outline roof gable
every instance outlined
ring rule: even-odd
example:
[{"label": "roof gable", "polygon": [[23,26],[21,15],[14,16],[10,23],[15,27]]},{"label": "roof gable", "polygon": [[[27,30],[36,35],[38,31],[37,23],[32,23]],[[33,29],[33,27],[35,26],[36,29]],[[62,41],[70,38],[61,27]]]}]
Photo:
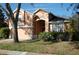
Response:
[{"label": "roof gable", "polygon": [[40,11],[42,11],[48,13],[48,12],[42,9],[38,9],[32,14],[35,14],[39,12]]},{"label": "roof gable", "polygon": [[[25,9],[20,9],[20,12],[24,13],[24,12],[28,14],[32,14],[30,12],[23,10]],[[17,12],[17,8],[12,12],[15,13]]]}]

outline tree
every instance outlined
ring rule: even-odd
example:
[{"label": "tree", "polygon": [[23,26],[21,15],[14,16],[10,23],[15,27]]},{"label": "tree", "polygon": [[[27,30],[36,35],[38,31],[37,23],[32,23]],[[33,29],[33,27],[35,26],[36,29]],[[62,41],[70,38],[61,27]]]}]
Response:
[{"label": "tree", "polygon": [[70,21],[70,29],[68,31],[70,35],[69,34],[70,38],[69,36],[69,41],[71,41],[73,36],[74,32],[76,32],[75,25],[75,20],[72,18]]},{"label": "tree", "polygon": [[5,39],[9,37],[9,29],[7,23],[5,22],[5,18],[3,17],[5,17],[3,12],[1,8],[0,9],[0,39],[5,38]]},{"label": "tree", "polygon": [[[69,7],[68,9],[67,7],[68,12],[72,7],[72,16],[73,14],[72,18],[74,22],[74,27],[78,32],[79,30],[79,3],[71,3]],[[73,26],[73,25],[72,24],[72,26]]]},{"label": "tree", "polygon": [[1,8],[0,9],[0,28],[4,27],[8,27],[7,23],[5,23],[5,17],[3,12]]},{"label": "tree", "polygon": [[5,18],[4,20],[4,15],[2,9],[0,7],[0,28],[5,27],[6,27],[6,23],[4,22]]},{"label": "tree", "polygon": [[4,22],[4,15],[2,9],[0,7],[0,23]]},{"label": "tree", "polygon": [[[70,20],[71,24],[69,25],[71,26],[70,30],[67,31],[70,33],[70,40],[72,40],[71,37],[72,39],[73,32],[78,32],[79,30],[79,3],[70,3],[69,7],[64,10],[69,11],[72,9],[72,17],[70,18],[71,22]],[[60,4],[63,6],[65,4]]]},{"label": "tree", "polygon": [[6,14],[8,17],[9,18],[12,20],[13,26],[13,36],[14,42],[19,42],[18,38],[18,34],[17,25],[19,13],[21,7],[21,3],[18,3],[17,8],[17,12],[15,18],[12,10],[12,9],[9,3],[6,3],[5,6],[7,8],[4,8],[1,4],[0,6],[4,11],[5,13],[6,11]]}]

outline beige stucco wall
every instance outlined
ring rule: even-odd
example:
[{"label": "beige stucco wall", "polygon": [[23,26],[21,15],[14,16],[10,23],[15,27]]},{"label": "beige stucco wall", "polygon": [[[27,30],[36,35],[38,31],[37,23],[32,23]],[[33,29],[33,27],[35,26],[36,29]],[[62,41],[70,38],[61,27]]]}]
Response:
[{"label": "beige stucco wall", "polygon": [[[20,10],[20,13],[18,13],[22,16],[21,23],[24,23],[24,25],[20,26],[18,24],[17,28],[18,26],[18,38],[21,39],[32,39],[32,15],[28,12],[22,11],[24,10]],[[12,31],[13,27],[12,29],[13,24],[12,26],[12,22],[13,21],[9,20],[9,30],[10,28]],[[14,13],[14,17],[16,14],[16,10]],[[18,19],[18,21],[19,21],[19,20]]]},{"label": "beige stucco wall", "polygon": [[[49,19],[48,13],[42,10],[40,10],[34,14],[40,18],[39,20],[44,20],[45,22],[45,32],[48,32],[49,30],[49,21],[48,17]],[[36,21],[37,21],[37,20],[36,19]]]},{"label": "beige stucco wall", "polygon": [[18,31],[18,35],[19,39],[32,39],[32,33],[31,29],[27,28],[29,29],[25,28],[26,29],[19,28]]}]

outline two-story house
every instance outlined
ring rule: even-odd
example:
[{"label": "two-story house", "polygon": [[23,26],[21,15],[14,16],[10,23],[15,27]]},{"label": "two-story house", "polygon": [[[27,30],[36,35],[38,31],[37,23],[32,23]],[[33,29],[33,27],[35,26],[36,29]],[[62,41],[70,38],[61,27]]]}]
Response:
[{"label": "two-story house", "polygon": [[[59,17],[56,16],[51,13],[49,13],[46,11],[42,9],[38,9],[33,13],[31,13],[27,11],[25,11],[21,9],[20,11],[18,23],[18,35],[19,39],[31,39],[37,37],[37,36],[40,32],[44,32],[55,31],[59,32],[60,31],[64,32],[65,28],[64,23],[65,25],[68,24],[70,23],[67,21],[65,22],[66,19]],[[12,23],[10,19],[9,18],[8,25],[9,23],[9,27],[11,31],[9,32],[11,32],[10,36],[12,37]],[[15,16],[17,11],[16,10],[18,9],[14,10],[14,16]]]}]

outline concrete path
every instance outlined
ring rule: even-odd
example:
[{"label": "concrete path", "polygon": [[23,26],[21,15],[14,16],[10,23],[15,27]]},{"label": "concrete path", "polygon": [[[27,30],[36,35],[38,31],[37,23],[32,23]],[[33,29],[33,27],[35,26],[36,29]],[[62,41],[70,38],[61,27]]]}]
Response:
[{"label": "concrete path", "polygon": [[28,52],[16,51],[2,50],[0,48],[0,55],[40,55],[38,53],[34,53]]},{"label": "concrete path", "polygon": [[0,43],[9,43],[13,42],[13,39],[2,39],[1,38]]},{"label": "concrete path", "polygon": [[[1,38],[0,43],[11,43],[15,41],[12,39],[2,39]],[[19,39],[19,41],[25,41],[29,39],[27,39]]]}]

